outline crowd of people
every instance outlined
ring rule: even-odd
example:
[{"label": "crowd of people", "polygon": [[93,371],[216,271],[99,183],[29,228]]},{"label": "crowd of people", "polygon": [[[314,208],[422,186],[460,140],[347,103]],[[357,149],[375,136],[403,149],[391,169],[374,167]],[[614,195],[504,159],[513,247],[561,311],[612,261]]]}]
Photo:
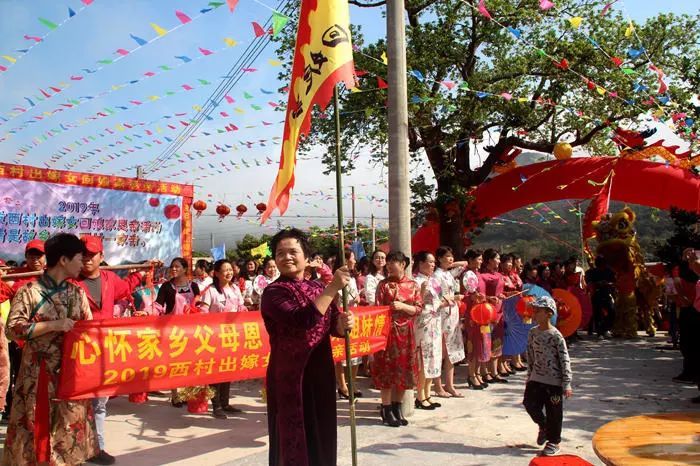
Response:
[{"label": "crowd of people", "polygon": [[[77,320],[216,312],[262,311],[273,350],[268,375],[268,411],[277,416],[304,418],[309,403],[328,407],[327,394],[308,395],[304,384],[291,388],[269,383],[270,377],[305,378],[304,351],[315,351],[329,333],[340,335],[354,324],[338,310],[344,293],[350,306],[379,305],[390,306],[391,326],[385,350],[329,368],[320,355],[315,381],[328,377],[337,399],[349,399],[349,380],[361,375],[370,377],[373,388],[380,390],[382,423],[393,428],[409,425],[401,409],[406,390],[415,390],[415,410],[439,410],[439,398],[463,398],[457,383],[466,382],[470,390],[483,390],[494,384],[504,384],[520,372],[526,372],[525,408],[540,429],[538,439],[546,456],[556,454],[560,440],[563,402],[553,407],[548,400],[570,396],[572,378],[564,339],[550,321],[556,322],[557,304],[540,296],[533,305],[532,321],[516,322],[526,333],[515,334],[505,303],[535,285],[547,291],[562,288],[589,295],[593,311],[587,333],[609,339],[615,316],[615,275],[601,256],[586,273],[575,256],[564,261],[524,260],[516,254],[501,254],[494,249],[466,251],[461,262],[449,247],[417,252],[412,259],[398,251],[376,251],[357,260],[354,250],[346,249],[341,261],[308,250],[308,243],[300,232],[293,231],[273,242],[273,256],[260,261],[198,260],[193,266],[184,258],[174,258],[167,268],[156,259],[122,277],[104,268],[104,250],[100,237],[59,234],[44,242],[35,239],[26,245],[25,262],[13,272],[44,272],[36,275],[0,282],[0,301],[12,300],[5,332],[0,332],[0,384],[4,420],[9,423],[2,464],[18,464],[33,458],[68,464],[90,461],[96,464],[114,464],[115,458],[106,452],[104,427],[108,398],[98,398],[85,402],[53,401],[61,357],[62,335]],[[684,369],[675,382],[697,382],[699,353],[691,335],[698,330],[700,293],[696,293],[700,260],[692,249],[686,252],[679,272],[669,269],[664,304],[671,319],[670,335],[684,355]],[[230,404],[230,382],[213,385],[212,416],[220,420],[242,410]],[[302,335],[309,338],[311,328],[319,328],[319,339],[300,353],[274,356],[276,342]],[[490,322],[474,322],[470,310],[486,302],[493,311]],[[281,426],[270,424],[270,435],[282,442],[299,441],[298,432],[285,432]],[[455,365],[467,365],[467,380],[455,381]],[[70,429],[47,423],[54,415],[62,418]],[[271,446],[271,459],[286,452],[284,445]],[[173,408],[184,405],[174,389],[170,394]],[[274,401],[303,399],[303,408]],[[81,442],[66,442],[66,437],[80,435]],[[329,452],[305,452],[323,458]],[[275,248],[287,251],[281,259]],[[355,399],[364,395],[355,388]],[[292,310],[301,305],[304,313]],[[274,363],[283,358],[288,364]]]}]

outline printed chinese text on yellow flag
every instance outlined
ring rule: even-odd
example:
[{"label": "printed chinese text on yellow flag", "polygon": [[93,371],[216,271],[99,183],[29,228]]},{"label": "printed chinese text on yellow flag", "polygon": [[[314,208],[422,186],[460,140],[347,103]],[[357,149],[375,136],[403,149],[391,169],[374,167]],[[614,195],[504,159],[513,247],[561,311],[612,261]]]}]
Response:
[{"label": "printed chinese text on yellow flag", "polygon": [[294,185],[294,173],[296,161],[296,152],[300,138],[308,134],[312,107],[318,104],[323,110],[330,101],[334,87],[339,82],[344,82],[349,89],[354,86],[353,72],[354,70],[349,23],[349,9],[347,0],[302,0],[291,79],[280,161],[277,175],[271,191],[267,207],[261,218],[263,224],[277,208],[282,215],[288,207],[290,191]]}]

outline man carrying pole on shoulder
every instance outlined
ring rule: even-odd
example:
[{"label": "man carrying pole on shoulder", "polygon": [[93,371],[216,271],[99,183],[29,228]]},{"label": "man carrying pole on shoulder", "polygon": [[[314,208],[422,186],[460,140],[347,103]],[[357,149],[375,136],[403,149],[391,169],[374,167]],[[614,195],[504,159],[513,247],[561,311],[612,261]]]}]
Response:
[{"label": "man carrying pole on shoulder", "polygon": [[[81,238],[84,246],[83,261],[83,266],[79,277],[73,282],[85,290],[94,320],[113,318],[115,302],[130,296],[141,283],[146,272],[136,272],[129,274],[124,280],[112,271],[99,269],[104,259],[102,239],[98,236],[86,235]],[[110,465],[115,463],[116,459],[105,451],[104,432],[104,427],[108,397],[100,397],[92,400],[93,404],[99,450],[99,454],[89,460],[90,463],[102,465]],[[153,259],[150,264],[156,267],[163,263]]]}]

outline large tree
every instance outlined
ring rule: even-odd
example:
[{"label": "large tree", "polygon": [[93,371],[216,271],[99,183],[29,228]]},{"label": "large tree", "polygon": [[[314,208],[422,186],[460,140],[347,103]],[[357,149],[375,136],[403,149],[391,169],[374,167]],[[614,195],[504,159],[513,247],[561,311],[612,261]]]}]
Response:
[{"label": "large tree", "polygon": [[[409,147],[412,156],[426,155],[437,183],[434,196],[423,179],[414,180],[412,188],[421,195],[414,209],[429,201],[435,205],[441,223],[441,242],[461,251],[465,221],[473,222],[462,208],[468,202],[470,189],[487,180],[496,165],[515,149],[552,152],[556,143],[566,141],[574,147],[583,146],[593,154],[613,155],[617,153],[608,131],[618,123],[628,128],[647,110],[666,120],[686,107],[694,89],[687,83],[698,76],[700,18],[662,14],[631,26],[615,6],[603,13],[605,1],[555,0],[556,8],[541,11],[538,0],[487,0],[485,5],[493,19],[488,19],[477,10],[477,0],[406,0],[409,107]],[[386,50],[385,40],[366,42],[360,28],[354,28],[355,67],[361,92],[343,92],[341,99],[342,144],[346,169],[353,169],[353,158],[359,150],[371,152],[377,161],[385,162],[387,153],[386,91],[378,89],[378,77],[386,81],[386,66],[381,58]],[[334,126],[332,119],[315,116],[310,137],[302,144],[301,151],[325,144],[329,171],[333,170]],[[666,105],[659,102],[657,75],[650,65],[662,70],[669,86]],[[284,39],[279,55],[290,63],[292,35]],[[351,0],[350,4],[379,8],[385,1]],[[487,137],[486,152],[477,153],[477,144]],[[289,67],[281,75],[288,83]]]}]

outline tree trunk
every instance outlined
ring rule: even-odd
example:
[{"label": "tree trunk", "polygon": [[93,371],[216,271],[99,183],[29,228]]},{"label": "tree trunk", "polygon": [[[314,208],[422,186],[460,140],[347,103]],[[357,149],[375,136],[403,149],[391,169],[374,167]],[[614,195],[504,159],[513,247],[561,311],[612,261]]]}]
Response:
[{"label": "tree trunk", "polygon": [[464,232],[463,219],[464,213],[462,209],[458,209],[454,211],[447,212],[444,205],[438,206],[438,210],[440,222],[440,246],[449,246],[453,251],[455,260],[459,260],[463,257],[464,251]]}]

